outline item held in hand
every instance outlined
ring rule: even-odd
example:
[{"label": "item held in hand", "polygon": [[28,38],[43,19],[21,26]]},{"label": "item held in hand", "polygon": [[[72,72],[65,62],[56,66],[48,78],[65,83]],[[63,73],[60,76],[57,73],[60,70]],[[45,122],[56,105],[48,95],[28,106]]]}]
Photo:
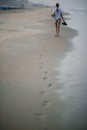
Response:
[{"label": "item held in hand", "polygon": [[51,14],[52,17],[55,18],[55,14]]},{"label": "item held in hand", "polygon": [[67,23],[65,21],[61,24],[66,25],[67,25]]}]

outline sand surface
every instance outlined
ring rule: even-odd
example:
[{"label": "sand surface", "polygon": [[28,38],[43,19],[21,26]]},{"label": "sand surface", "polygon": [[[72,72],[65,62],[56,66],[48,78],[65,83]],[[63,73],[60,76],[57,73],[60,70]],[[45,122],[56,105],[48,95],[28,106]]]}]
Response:
[{"label": "sand surface", "polygon": [[52,8],[41,8],[37,9],[33,9],[15,10],[4,12],[0,12],[0,105],[1,105],[0,109],[0,113],[1,130],[64,130],[63,125],[61,118],[61,114],[64,103],[60,98],[56,90],[60,89],[62,88],[61,84],[58,80],[59,73],[58,72],[58,67],[60,66],[61,62],[66,54],[66,52],[71,50],[72,48],[71,38],[72,38],[76,35],[76,31],[62,25],[60,31],[60,37],[55,37],[55,31],[54,20],[51,16]]}]

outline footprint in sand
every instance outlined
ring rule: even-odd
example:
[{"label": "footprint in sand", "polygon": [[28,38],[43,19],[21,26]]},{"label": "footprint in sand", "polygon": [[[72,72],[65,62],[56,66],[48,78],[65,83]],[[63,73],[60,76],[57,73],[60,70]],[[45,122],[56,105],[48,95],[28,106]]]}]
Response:
[{"label": "footprint in sand", "polygon": [[53,84],[51,83],[49,84],[48,85],[49,88],[53,86]]},{"label": "footprint in sand", "polygon": [[38,119],[38,120],[45,121],[46,119],[46,115],[44,113],[40,112],[41,113],[37,113],[36,116]]},{"label": "footprint in sand", "polygon": [[40,69],[43,69],[43,66],[40,66]]},{"label": "footprint in sand", "polygon": [[40,94],[43,96],[47,96],[47,92],[43,90],[44,91],[40,91]]},{"label": "footprint in sand", "polygon": [[42,60],[43,55],[41,54],[39,58],[38,59],[38,60]]},{"label": "footprint in sand", "polygon": [[42,94],[46,93],[46,91],[42,90],[44,91],[39,92]]},{"label": "footprint in sand", "polygon": [[43,57],[42,53],[40,56],[41,57]]},{"label": "footprint in sand", "polygon": [[42,105],[45,107],[49,107],[50,103],[51,104],[48,100],[44,100]]},{"label": "footprint in sand", "polygon": [[48,72],[46,71],[43,73],[48,74]]},{"label": "footprint in sand", "polygon": [[47,79],[47,75],[46,77],[43,77],[43,80],[46,80]]},{"label": "footprint in sand", "polygon": [[45,71],[44,73],[44,77],[50,77],[50,75],[48,71]]}]

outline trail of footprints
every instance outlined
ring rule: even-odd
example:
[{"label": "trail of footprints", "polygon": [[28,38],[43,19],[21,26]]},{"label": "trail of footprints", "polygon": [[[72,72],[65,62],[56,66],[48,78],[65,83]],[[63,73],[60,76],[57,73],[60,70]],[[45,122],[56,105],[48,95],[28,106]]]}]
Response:
[{"label": "trail of footprints", "polygon": [[[38,61],[40,61],[40,70],[43,71],[44,71],[44,76],[42,77],[44,81],[45,83],[48,78],[48,73],[49,75],[48,71],[45,71],[45,67],[43,58],[43,54],[40,54],[39,59],[38,57]],[[36,115],[37,119],[41,121],[46,121],[46,114],[43,112],[38,112]],[[49,100],[44,99],[43,101],[42,99],[42,105],[44,108],[48,108],[51,104],[49,101]],[[42,90],[41,92],[40,90],[40,93],[43,98],[47,96],[48,92],[46,90]],[[47,86],[49,88],[50,88],[54,85],[52,83],[48,83]],[[42,130],[48,130],[46,127]],[[42,50],[45,51],[45,49]],[[45,89],[45,88],[44,87],[44,89]]]}]

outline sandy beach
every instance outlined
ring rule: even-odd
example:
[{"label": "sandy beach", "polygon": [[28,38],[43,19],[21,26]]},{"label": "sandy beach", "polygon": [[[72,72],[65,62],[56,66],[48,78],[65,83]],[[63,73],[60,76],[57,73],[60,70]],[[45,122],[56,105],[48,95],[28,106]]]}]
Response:
[{"label": "sandy beach", "polygon": [[[62,61],[66,54],[68,52],[72,50],[72,44],[71,39],[77,35],[77,31],[66,26],[61,25],[60,33],[60,37],[55,37],[55,31],[54,20],[51,16],[52,8],[38,8],[30,9],[16,10],[0,12],[0,106],[1,104],[0,110],[0,114],[1,130],[65,130],[63,125],[63,121],[61,116],[62,110],[65,104],[60,98],[58,94],[58,90],[64,88],[58,80],[59,73],[58,70]],[[72,129],[66,129],[69,130],[74,130]],[[67,18],[67,15],[64,16]]]}]

